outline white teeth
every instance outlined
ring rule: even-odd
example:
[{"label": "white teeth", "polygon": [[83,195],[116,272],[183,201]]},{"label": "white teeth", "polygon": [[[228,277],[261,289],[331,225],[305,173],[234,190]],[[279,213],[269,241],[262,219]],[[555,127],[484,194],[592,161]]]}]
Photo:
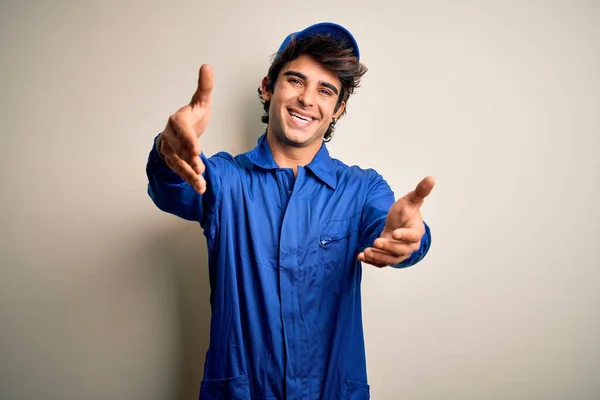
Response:
[{"label": "white teeth", "polygon": [[294,112],[290,112],[290,116],[291,115],[294,117],[301,119],[305,121],[310,122],[314,119],[313,118],[304,116],[296,113]]}]

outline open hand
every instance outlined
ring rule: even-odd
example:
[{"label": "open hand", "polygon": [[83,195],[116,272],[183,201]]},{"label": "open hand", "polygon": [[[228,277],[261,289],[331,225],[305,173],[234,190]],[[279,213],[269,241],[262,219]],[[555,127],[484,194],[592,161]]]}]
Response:
[{"label": "open hand", "polygon": [[194,187],[201,195],[206,189],[206,182],[202,175],[206,168],[199,157],[202,151],[199,138],[204,132],[210,120],[211,108],[211,94],[213,86],[213,74],[212,69],[207,63],[200,68],[197,88],[189,104],[183,107],[170,117],[164,130],[160,136],[158,150],[168,166],[184,180]]},{"label": "open hand", "polygon": [[394,203],[388,212],[385,226],[380,237],[375,240],[372,247],[367,248],[357,256],[360,261],[379,267],[383,267],[400,263],[410,257],[413,252],[419,249],[421,240],[425,232],[422,214],[420,209],[425,199],[433,189],[435,182],[432,177],[425,177],[417,186],[415,190],[410,192]]}]

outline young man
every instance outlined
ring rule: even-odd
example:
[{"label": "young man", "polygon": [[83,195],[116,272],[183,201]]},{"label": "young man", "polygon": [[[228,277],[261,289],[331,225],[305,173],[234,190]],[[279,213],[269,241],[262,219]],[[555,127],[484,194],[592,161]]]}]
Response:
[{"label": "young man", "polygon": [[320,23],[291,35],[283,42],[259,90],[266,114],[262,120],[269,125],[254,149],[236,157],[221,152],[209,158],[202,153],[199,139],[209,123],[213,75],[209,65],[200,68],[198,87],[190,103],[171,116],[163,132],[157,136],[147,163],[148,191],[157,208],[185,219],[200,222],[208,243],[212,311],[209,349],[206,356],[204,377],[200,390],[200,399],[369,399],[361,310],[361,262],[379,266],[407,267],[419,262],[430,247],[430,230],[421,217],[420,206],[433,187],[433,178],[426,177],[414,190],[395,202],[393,192],[381,176],[374,171],[348,166],[330,157],[325,144],[331,137],[336,122],[343,114],[349,98],[367,69],[359,62],[359,48],[349,31],[334,23]]}]

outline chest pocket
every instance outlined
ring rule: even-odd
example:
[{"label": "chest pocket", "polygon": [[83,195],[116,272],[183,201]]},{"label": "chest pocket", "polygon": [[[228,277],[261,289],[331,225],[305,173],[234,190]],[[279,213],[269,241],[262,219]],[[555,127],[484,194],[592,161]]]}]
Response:
[{"label": "chest pocket", "polygon": [[320,267],[323,273],[323,284],[325,288],[333,294],[338,295],[353,290],[356,285],[355,279],[357,266],[358,220],[360,213],[347,218],[327,222],[322,225],[319,242],[320,252]]}]

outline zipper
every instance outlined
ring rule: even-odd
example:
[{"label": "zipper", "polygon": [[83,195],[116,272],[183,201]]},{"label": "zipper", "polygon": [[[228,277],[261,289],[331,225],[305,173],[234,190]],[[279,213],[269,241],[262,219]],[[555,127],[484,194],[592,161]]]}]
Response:
[{"label": "zipper", "polygon": [[345,239],[345,238],[349,236],[349,234],[339,237],[332,238],[330,237],[325,238],[320,241],[320,246],[323,247],[330,243]]}]

